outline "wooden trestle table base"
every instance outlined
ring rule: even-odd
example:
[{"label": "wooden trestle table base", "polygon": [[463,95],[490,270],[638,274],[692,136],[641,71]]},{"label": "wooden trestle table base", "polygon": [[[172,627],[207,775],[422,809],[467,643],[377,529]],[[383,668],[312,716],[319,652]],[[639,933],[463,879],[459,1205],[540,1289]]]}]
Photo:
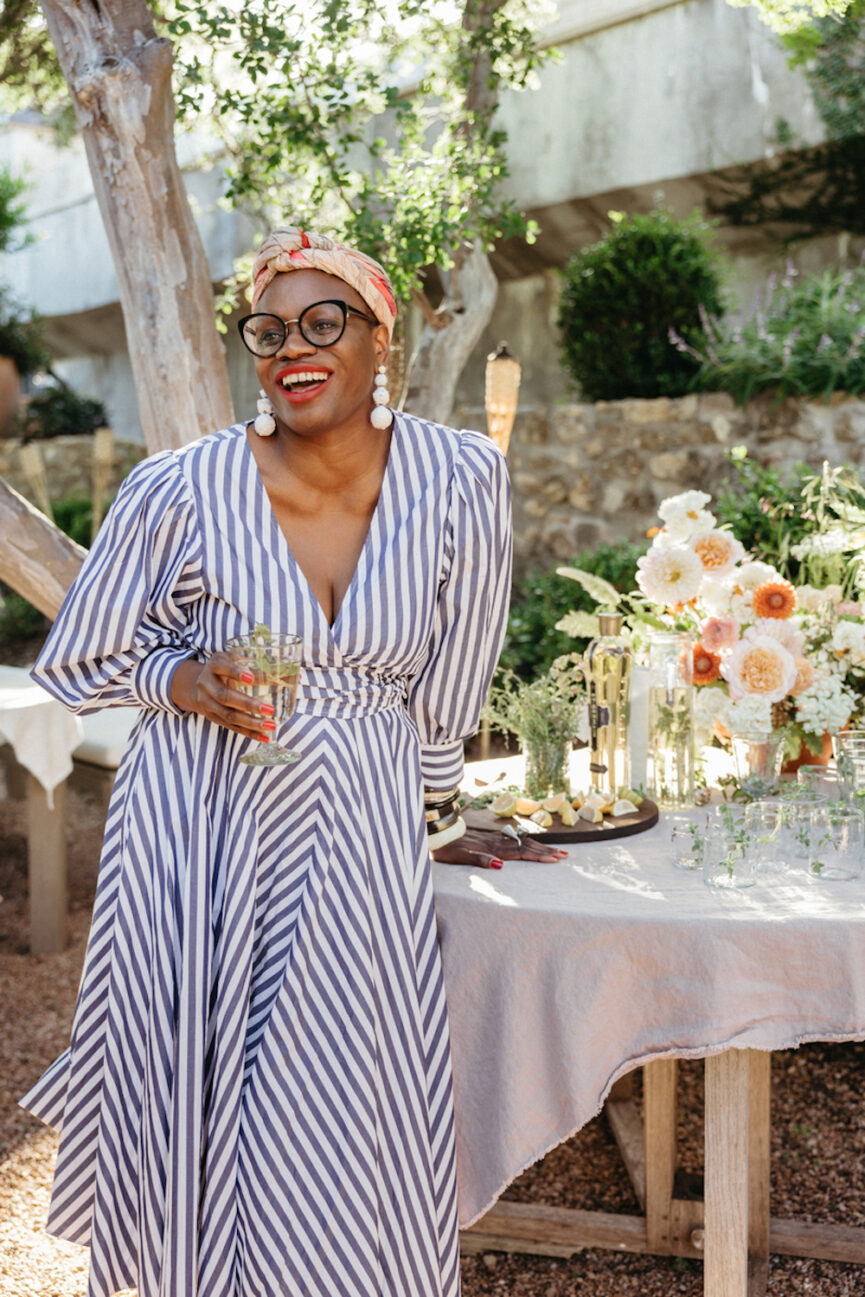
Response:
[{"label": "wooden trestle table base", "polygon": [[807,1223],[769,1217],[770,1105],[770,1052],[732,1049],[705,1059],[705,1158],[704,1201],[676,1197],[677,1060],[663,1059],[643,1066],[643,1120],[632,1098],[632,1072],[613,1086],[605,1110],[644,1215],[630,1215],[499,1201],[485,1216],[461,1234],[461,1250],[468,1254],[492,1250],[565,1257],[586,1247],[703,1259],[705,1297],[759,1297],[767,1291],[769,1253],[865,1264],[865,1228]]}]

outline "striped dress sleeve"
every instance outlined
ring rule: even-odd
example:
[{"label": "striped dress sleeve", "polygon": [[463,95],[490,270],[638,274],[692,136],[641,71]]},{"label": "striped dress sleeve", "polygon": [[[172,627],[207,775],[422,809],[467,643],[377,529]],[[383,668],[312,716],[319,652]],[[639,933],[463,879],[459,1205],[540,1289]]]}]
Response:
[{"label": "striped dress sleeve", "polygon": [[480,715],[498,659],[505,633],[510,590],[512,543],[509,483],[505,460],[493,443],[481,434],[464,431],[453,476],[445,554],[445,572],[439,592],[434,631],[424,664],[410,683],[407,696],[408,712],[417,726],[421,742],[421,766],[425,786],[431,789],[450,789],[461,781],[463,769],[463,740],[476,733]]},{"label": "striped dress sleeve", "polygon": [[191,495],[175,456],[169,451],[143,461],[126,478],[76,579],[66,597],[31,676],[72,711],[83,714],[107,706],[135,706],[181,712],[170,698],[170,680],[178,663],[197,654],[186,638],[188,605],[202,593],[200,538]]}]

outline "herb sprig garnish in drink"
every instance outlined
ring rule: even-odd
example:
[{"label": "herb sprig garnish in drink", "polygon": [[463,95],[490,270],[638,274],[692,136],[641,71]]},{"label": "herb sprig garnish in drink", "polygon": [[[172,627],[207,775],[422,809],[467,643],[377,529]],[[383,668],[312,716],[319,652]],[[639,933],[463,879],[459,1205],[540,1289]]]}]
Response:
[{"label": "herb sprig garnish in drink", "polygon": [[[236,687],[242,692],[258,700],[270,703],[274,710],[273,718],[278,722],[288,720],[294,708],[299,680],[302,642],[299,636],[272,632],[266,625],[257,624],[250,634],[229,639],[225,649],[235,662],[253,677],[252,683],[237,682]],[[300,759],[300,754],[273,742],[262,744],[239,758],[240,763],[258,766],[274,766],[292,763]]]}]

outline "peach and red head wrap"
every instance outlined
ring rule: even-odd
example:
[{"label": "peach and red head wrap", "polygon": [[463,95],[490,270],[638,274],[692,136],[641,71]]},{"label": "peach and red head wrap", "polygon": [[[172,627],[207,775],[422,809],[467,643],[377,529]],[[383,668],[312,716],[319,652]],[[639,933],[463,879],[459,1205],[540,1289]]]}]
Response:
[{"label": "peach and red head wrap", "polygon": [[251,302],[254,311],[263,292],[277,274],[303,269],[315,269],[334,276],[351,286],[364,300],[380,323],[386,326],[390,338],[395,323],[396,307],[392,286],[383,267],[372,258],[346,245],[338,243],[326,236],[305,232],[297,227],[285,227],[272,232],[262,243],[253,264]]}]

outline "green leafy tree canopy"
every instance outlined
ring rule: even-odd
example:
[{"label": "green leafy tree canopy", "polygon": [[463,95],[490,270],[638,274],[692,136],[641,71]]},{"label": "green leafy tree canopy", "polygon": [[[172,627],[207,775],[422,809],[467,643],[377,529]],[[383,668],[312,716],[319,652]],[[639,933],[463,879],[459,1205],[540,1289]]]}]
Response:
[{"label": "green leafy tree canopy", "polygon": [[256,214],[264,226],[285,222],[322,226],[385,262],[399,298],[424,304],[424,271],[430,265],[449,270],[460,250],[477,239],[488,249],[495,239],[534,231],[515,205],[501,197],[500,185],[506,174],[505,137],[493,119],[500,88],[526,89],[543,59],[535,33],[547,7],[531,0],[466,0],[465,5],[398,0],[384,7],[376,0],[319,0],[303,4],[288,0],[249,0],[238,8],[177,0],[165,28],[175,40],[179,114],[192,121],[205,110],[215,123],[230,156],[228,200]]},{"label": "green leafy tree canopy", "polygon": [[776,32],[783,35],[795,34],[818,18],[841,18],[850,7],[852,0],[726,0],[731,6],[741,8],[747,7],[756,9],[762,20]]}]

